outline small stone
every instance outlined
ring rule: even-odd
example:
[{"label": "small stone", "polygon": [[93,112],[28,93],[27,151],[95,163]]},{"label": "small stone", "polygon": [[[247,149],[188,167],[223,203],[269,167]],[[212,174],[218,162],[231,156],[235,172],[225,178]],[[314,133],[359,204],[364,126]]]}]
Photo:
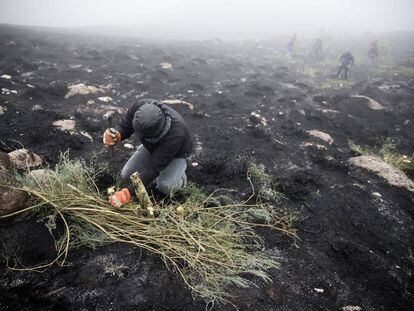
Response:
[{"label": "small stone", "polygon": [[326,142],[330,145],[332,145],[334,141],[332,137],[327,133],[321,131],[315,130],[311,130],[306,132],[311,136],[318,138]]},{"label": "small stone", "polygon": [[98,101],[99,100],[103,102],[111,102],[114,100],[110,97],[108,96],[104,96],[102,97],[98,97]]},{"label": "small stone", "polygon": [[327,150],[327,147],[323,145],[315,143],[310,142],[306,142],[302,144],[299,146],[304,147],[314,147],[318,149],[319,150]]},{"label": "small stone", "polygon": [[5,113],[7,110],[7,108],[2,106],[0,106],[0,115],[6,114]]},{"label": "small stone", "polygon": [[[24,204],[27,196],[26,192],[7,187],[0,187],[0,216],[7,215],[25,207]],[[0,178],[3,184],[13,185],[17,183],[14,175],[11,170],[12,166],[9,155],[3,152],[0,152]]]},{"label": "small stone", "polygon": [[82,83],[78,84],[69,86],[68,89],[69,89],[66,95],[65,94],[65,98],[68,98],[75,95],[80,95],[95,94],[99,92],[103,92],[105,91],[101,88],[93,86],[88,86]]},{"label": "small stone", "polygon": [[80,134],[85,137],[87,138],[92,142],[93,142],[93,138],[92,137],[89,133],[84,131],[80,131]]},{"label": "small stone", "polygon": [[11,75],[3,74],[0,78],[4,79],[9,80],[13,77],[9,76]]},{"label": "small stone", "polygon": [[382,195],[378,192],[373,192],[372,195],[373,196],[380,198],[382,198]]},{"label": "small stone", "polygon": [[54,126],[58,127],[59,130],[64,131],[73,131],[75,127],[76,123],[76,121],[67,119],[63,119],[65,120],[58,120],[54,122],[53,123]]},{"label": "small stone", "polygon": [[25,72],[24,74],[23,72],[21,76],[24,77],[29,77],[33,75],[35,73],[33,72]]},{"label": "small stone", "polygon": [[128,149],[134,149],[134,146],[131,144],[127,143],[123,145],[125,146],[124,147]]},{"label": "small stone", "polygon": [[322,113],[326,113],[324,114],[331,113],[335,114],[339,113],[339,111],[331,109],[322,109]]},{"label": "small stone", "polygon": [[194,108],[193,104],[190,103],[182,100],[174,99],[166,99],[168,100],[163,100],[162,103],[170,105],[182,104],[188,106],[188,107],[190,110],[194,110]]},{"label": "small stone", "polygon": [[41,166],[43,162],[41,158],[37,154],[31,153],[28,150],[24,149],[18,149],[8,153],[8,155],[13,167],[17,169],[24,169]]},{"label": "small stone", "polygon": [[167,70],[171,70],[172,72],[173,68],[172,64],[165,62],[164,62],[160,64],[161,68]]},{"label": "small stone", "polygon": [[34,105],[32,108],[32,111],[39,111],[43,110],[43,107],[37,104],[38,105]]},{"label": "small stone", "polygon": [[192,167],[197,167],[199,164],[200,163],[194,162],[191,163]]},{"label": "small stone", "polygon": [[314,288],[315,291],[319,293],[324,293],[324,289],[320,288]]},{"label": "small stone", "polygon": [[91,100],[88,100],[86,104],[89,106],[96,105],[96,102],[94,100],[90,99]]},{"label": "small stone", "polygon": [[343,311],[360,311],[363,309],[359,306],[345,306],[340,309]]},{"label": "small stone", "polygon": [[76,64],[74,65],[70,65],[68,66],[72,69],[77,69],[82,67],[84,65],[80,64]]}]

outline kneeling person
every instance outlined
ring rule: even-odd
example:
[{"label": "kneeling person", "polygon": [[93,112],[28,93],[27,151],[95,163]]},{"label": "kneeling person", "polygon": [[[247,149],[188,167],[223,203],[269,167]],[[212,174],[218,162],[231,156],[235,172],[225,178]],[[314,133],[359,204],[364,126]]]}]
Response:
[{"label": "kneeling person", "polygon": [[127,187],[117,192],[109,198],[109,202],[115,207],[119,207],[131,201],[131,196],[135,194],[134,187],[130,180],[131,174],[138,172],[143,184],[147,187],[154,184],[159,191],[167,195],[172,194],[186,185],[187,178],[185,173],[187,166],[187,158],[191,155],[193,143],[188,129],[182,116],[172,108],[156,100],[146,99],[139,101],[131,107],[118,125],[105,131],[103,139],[105,144],[110,147],[129,137],[134,133],[141,140],[141,145],[124,166],[120,174],[121,180],[128,183]]}]

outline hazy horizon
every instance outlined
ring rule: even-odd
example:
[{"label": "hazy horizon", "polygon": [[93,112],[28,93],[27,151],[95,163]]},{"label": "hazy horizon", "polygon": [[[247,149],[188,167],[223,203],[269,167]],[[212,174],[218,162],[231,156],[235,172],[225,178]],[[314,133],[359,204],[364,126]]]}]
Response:
[{"label": "hazy horizon", "polygon": [[80,0],[64,1],[42,0],[1,0],[0,5],[0,23],[34,26],[88,28],[98,26],[113,26],[126,32],[141,32],[149,35],[168,36],[174,38],[207,38],[211,37],[226,38],[261,37],[293,33],[312,34],[323,32],[351,34],[369,32],[414,31],[414,0],[380,0],[350,1],[326,0],[309,1],[305,0],[284,0],[280,1],[262,0],[251,1],[241,0],[209,0],[198,3],[190,0],[162,0],[144,1],[122,0],[114,1]]}]

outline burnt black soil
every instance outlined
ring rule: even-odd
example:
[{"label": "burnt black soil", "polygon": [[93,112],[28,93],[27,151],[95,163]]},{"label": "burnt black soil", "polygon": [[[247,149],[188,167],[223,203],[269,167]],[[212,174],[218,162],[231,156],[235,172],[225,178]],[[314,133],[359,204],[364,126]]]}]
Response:
[{"label": "burnt black soil", "polygon": [[[0,87],[18,92],[0,95],[0,105],[8,109],[0,117],[0,150],[8,151],[25,146],[41,156],[52,165],[57,161],[59,153],[69,149],[72,157],[94,158],[108,164],[113,176],[133,152],[121,145],[116,151],[115,161],[102,146],[101,135],[108,124],[101,116],[111,106],[126,108],[140,98],[178,98],[193,103],[194,113],[183,106],[174,106],[185,118],[200,149],[194,160],[200,165],[188,169],[189,179],[209,191],[219,187],[233,189],[235,197],[242,199],[251,192],[245,171],[252,163],[263,164],[274,180],[274,186],[288,198],[283,203],[285,212],[300,215],[294,223],[301,241],[294,243],[271,232],[263,232],[268,247],[280,252],[281,268],[271,272],[273,283],[257,282],[258,287],[245,290],[230,289],[237,296],[234,302],[241,310],[336,310],[348,305],[360,306],[364,310],[412,310],[414,303],[414,263],[409,251],[414,251],[414,195],[405,190],[388,185],[386,181],[372,174],[348,166],[347,159],[353,155],[348,147],[348,139],[377,149],[388,138],[405,154],[413,153],[414,138],[414,79],[407,77],[369,77],[364,66],[356,65],[352,73],[354,86],[338,89],[318,89],[313,82],[324,81],[328,76],[321,72],[312,78],[297,70],[295,63],[276,56],[281,47],[274,42],[225,43],[220,41],[159,43],[141,40],[125,40],[44,30],[0,26],[0,74],[12,75],[12,80],[0,79]],[[204,302],[193,298],[180,279],[167,270],[160,259],[140,250],[121,245],[111,245],[95,250],[83,248],[70,252],[67,266],[51,268],[44,273],[8,272],[2,262],[0,281],[0,310],[204,310]],[[31,216],[1,222],[0,236],[3,242],[11,244],[27,266],[53,258],[53,242],[45,226]],[[79,95],[64,99],[68,84],[107,85],[106,94]],[[60,132],[51,123],[60,119],[75,119],[77,133]],[[385,111],[372,111],[363,100],[351,98],[354,93],[370,96],[385,106]],[[332,145],[311,137],[305,132],[314,129],[329,133],[335,141]],[[306,141],[326,145],[326,150],[303,146]],[[100,103],[97,96],[112,96],[114,103]],[[250,113],[256,112],[267,119],[266,127]],[[397,53],[399,62],[413,55]],[[172,63],[172,70],[161,68],[163,62]],[[94,138],[92,142],[78,131],[88,132]],[[106,186],[112,178],[108,177],[100,182]],[[86,106],[89,99],[95,100],[97,104]],[[228,306],[215,306],[216,309],[232,309]],[[41,109],[33,111],[34,105],[40,105]],[[333,56],[341,52],[332,50]]]}]

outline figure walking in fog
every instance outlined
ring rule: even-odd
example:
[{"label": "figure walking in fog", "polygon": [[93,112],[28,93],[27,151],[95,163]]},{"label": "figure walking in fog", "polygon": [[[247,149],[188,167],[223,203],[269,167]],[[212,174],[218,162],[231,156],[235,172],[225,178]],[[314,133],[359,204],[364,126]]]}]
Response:
[{"label": "figure walking in fog", "polygon": [[337,73],[337,78],[340,79],[341,79],[342,75],[342,71],[344,73],[343,75],[343,79],[347,80],[348,78],[349,70],[354,63],[355,61],[353,56],[350,51],[348,51],[341,56],[339,61],[339,65]]},{"label": "figure walking in fog", "polygon": [[378,41],[376,40],[372,42],[371,43],[367,54],[368,58],[368,64],[371,65],[375,64],[376,60],[377,61],[379,54],[379,52]]},{"label": "figure walking in fog", "polygon": [[295,46],[297,39],[297,34],[295,33],[291,38],[289,41],[287,48],[287,54],[290,58],[291,57],[294,51]]}]

